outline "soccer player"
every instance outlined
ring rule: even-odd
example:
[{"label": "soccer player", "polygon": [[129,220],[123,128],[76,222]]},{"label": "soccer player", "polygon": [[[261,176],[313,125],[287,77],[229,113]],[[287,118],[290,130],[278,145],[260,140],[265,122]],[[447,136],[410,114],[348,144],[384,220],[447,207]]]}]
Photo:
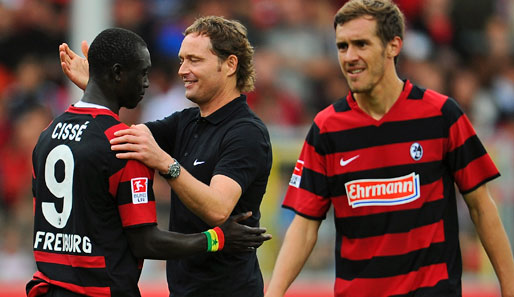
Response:
[{"label": "soccer player", "polygon": [[270,237],[262,229],[239,225],[235,221],[246,219],[251,213],[231,219],[221,226],[200,233],[184,234],[160,230],[156,224],[155,200],[152,189],[153,171],[138,161],[117,159],[108,142],[117,130],[128,128],[117,118],[120,107],[134,108],[142,98],[149,85],[148,72],[151,66],[150,55],[144,41],[136,34],[128,30],[113,28],[101,32],[94,40],[89,51],[89,72],[91,76],[81,100],[55,119],[41,135],[33,152],[34,236],[34,255],[38,270],[27,286],[27,296],[141,296],[137,285],[142,266],[142,258],[169,259],[223,250],[244,252],[252,251]]},{"label": "soccer player", "polygon": [[[253,49],[248,40],[245,27],[238,22],[214,16],[198,18],[186,31],[179,53],[181,66],[178,73],[184,82],[187,98],[199,106],[183,110],[161,120],[140,125],[116,133],[117,138],[112,139],[112,149],[119,152],[118,157],[125,159],[136,159],[157,170],[166,177],[171,188],[171,198],[170,231],[195,233],[223,223],[231,214],[251,210],[254,215],[243,223],[258,227],[260,216],[259,208],[266,188],[272,160],[271,146],[267,129],[260,119],[250,110],[242,93],[253,90],[255,75],[253,60]],[[263,281],[256,253],[252,252],[233,254],[224,253],[208,254],[167,261],[167,278],[171,296],[197,296],[224,297],[235,296],[256,297],[263,296]],[[66,48],[62,48],[61,53],[64,73],[80,87],[88,79],[84,65],[88,62]],[[82,49],[87,57],[87,44]]]},{"label": "soccer player", "polygon": [[458,237],[458,227],[455,184],[463,195],[479,236],[499,279],[502,296],[514,296],[514,263],[510,246],[494,202],[487,189],[487,182],[499,176],[499,172],[479,140],[468,119],[454,99],[398,78],[394,63],[402,47],[404,28],[404,18],[397,6],[388,0],[349,0],[336,14],[334,24],[340,66],[350,88],[347,96],[318,113],[309,131],[289,184],[283,206],[295,211],[296,215],[287,231],[266,293],[267,297],[283,296],[302,268],[316,242],[318,229],[330,206],[334,207],[336,228],[335,249],[336,265],[335,296],[461,296],[461,281],[462,267]]}]

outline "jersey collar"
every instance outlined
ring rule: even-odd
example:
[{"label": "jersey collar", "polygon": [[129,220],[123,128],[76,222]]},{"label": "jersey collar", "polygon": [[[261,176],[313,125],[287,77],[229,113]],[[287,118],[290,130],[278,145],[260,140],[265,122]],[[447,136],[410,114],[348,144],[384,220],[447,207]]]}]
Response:
[{"label": "jersey collar", "polygon": [[66,112],[78,114],[89,114],[94,117],[98,116],[99,115],[106,115],[114,117],[116,120],[120,121],[119,116],[110,110],[108,109],[100,108],[80,107],[76,107],[72,105],[70,105],[66,111]]},{"label": "jersey collar", "polygon": [[[236,110],[245,105],[246,105],[246,96],[242,94],[241,95],[220,108],[210,115],[204,118],[202,119],[204,119],[212,124],[216,125],[232,115]],[[198,117],[200,120],[200,113],[198,113]]]}]

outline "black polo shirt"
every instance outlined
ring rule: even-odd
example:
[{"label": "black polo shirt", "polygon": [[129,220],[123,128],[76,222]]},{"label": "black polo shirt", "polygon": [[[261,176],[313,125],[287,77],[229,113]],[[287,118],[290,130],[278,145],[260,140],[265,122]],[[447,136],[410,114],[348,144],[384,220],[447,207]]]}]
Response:
[{"label": "black polo shirt", "polygon": [[[160,147],[177,160],[189,172],[196,178],[204,183],[209,184],[212,176],[220,174],[231,178],[242,187],[242,195],[234,208],[233,215],[251,210],[254,215],[243,223],[252,226],[258,226],[260,217],[259,209],[266,187],[272,163],[272,151],[268,131],[264,124],[248,107],[245,96],[241,95],[212,114],[201,118],[199,108],[189,108],[158,121],[146,123]],[[177,260],[169,260],[167,264],[167,275],[171,296],[263,296],[263,281],[255,252],[233,254],[219,252],[199,255]],[[170,232],[193,233],[205,231],[211,227],[187,209],[174,192],[171,193]]]}]

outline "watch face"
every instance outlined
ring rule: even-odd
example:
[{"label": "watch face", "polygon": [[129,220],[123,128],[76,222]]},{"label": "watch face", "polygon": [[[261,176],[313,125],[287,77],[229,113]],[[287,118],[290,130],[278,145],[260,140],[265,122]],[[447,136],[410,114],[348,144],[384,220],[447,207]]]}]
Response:
[{"label": "watch face", "polygon": [[160,172],[158,173],[166,179],[168,179],[177,178],[180,174],[180,164],[175,159],[175,163],[169,165],[167,173],[164,174]]},{"label": "watch face", "polygon": [[180,164],[175,159],[175,163],[171,164],[169,168],[169,172],[168,172],[171,177],[174,178],[178,177],[180,173]]}]

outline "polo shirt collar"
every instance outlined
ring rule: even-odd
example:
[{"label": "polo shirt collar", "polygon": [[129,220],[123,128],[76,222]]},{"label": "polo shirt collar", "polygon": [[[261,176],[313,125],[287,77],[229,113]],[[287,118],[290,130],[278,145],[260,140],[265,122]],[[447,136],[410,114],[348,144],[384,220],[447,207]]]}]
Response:
[{"label": "polo shirt collar", "polygon": [[[239,97],[231,101],[217,110],[215,112],[208,116],[203,118],[204,119],[208,122],[214,125],[216,125],[232,115],[233,113],[234,112],[246,103],[246,96],[242,94]],[[198,119],[202,118],[201,117],[199,112],[198,115]]]}]

